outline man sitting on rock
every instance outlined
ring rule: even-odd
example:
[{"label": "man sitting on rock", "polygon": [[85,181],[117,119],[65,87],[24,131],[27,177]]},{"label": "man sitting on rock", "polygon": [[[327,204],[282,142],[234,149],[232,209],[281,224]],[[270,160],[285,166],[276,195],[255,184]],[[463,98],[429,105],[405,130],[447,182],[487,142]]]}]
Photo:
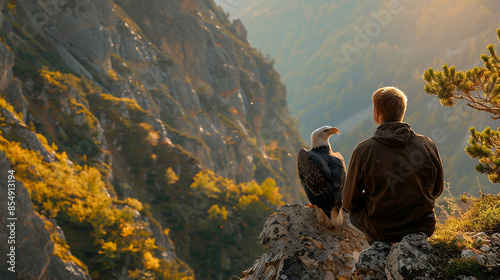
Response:
[{"label": "man sitting on rock", "polygon": [[385,247],[386,257],[390,250],[390,244],[401,241],[405,236],[415,233],[423,233],[429,237],[434,233],[436,223],[434,209],[434,202],[441,195],[444,186],[442,165],[436,145],[427,137],[415,133],[407,123],[402,122],[406,110],[407,98],[402,91],[394,87],[385,87],[375,91],[372,97],[374,121],[379,125],[374,136],[360,143],[353,152],[350,162],[343,194],[343,207],[348,212],[352,224],[365,233],[370,245],[377,241],[384,242],[389,245],[389,251]]}]

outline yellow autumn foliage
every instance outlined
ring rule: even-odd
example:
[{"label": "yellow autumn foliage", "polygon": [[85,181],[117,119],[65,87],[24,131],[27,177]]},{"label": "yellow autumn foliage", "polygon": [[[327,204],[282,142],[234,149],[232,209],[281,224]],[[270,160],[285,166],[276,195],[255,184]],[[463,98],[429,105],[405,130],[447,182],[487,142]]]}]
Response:
[{"label": "yellow autumn foliage", "polygon": [[244,195],[239,198],[238,204],[243,207],[247,206],[248,205],[253,202],[257,202],[259,201],[259,197],[257,195],[253,194],[251,195]]},{"label": "yellow autumn foliage", "polygon": [[146,252],[144,255],[144,260],[146,269],[150,270],[153,269],[158,269],[160,265],[159,259],[153,256],[150,252]]},{"label": "yellow autumn foliage", "polygon": [[216,204],[215,203],[208,211],[208,215],[209,213],[210,218],[215,218],[220,217],[225,220],[227,220],[227,217],[229,213],[225,206],[220,207]]},{"label": "yellow autumn foliage", "polygon": [[112,242],[106,242],[101,246],[102,250],[103,251],[99,251],[100,254],[105,254],[107,252],[113,252],[113,253],[117,251],[117,244],[116,244]]},{"label": "yellow autumn foliage", "polygon": [[[16,170],[16,179],[22,182],[30,194],[34,209],[48,218],[56,218],[63,212],[70,222],[88,227],[95,244],[101,244],[98,251],[104,269],[113,269],[123,255],[129,255],[138,261],[144,256],[142,264],[153,271],[159,269],[159,260],[154,257],[154,252],[157,248],[152,233],[147,231],[145,222],[136,219],[137,211],[142,210],[143,206],[137,199],[127,198],[123,201],[116,200],[109,195],[101,174],[96,168],[71,164],[66,154],[54,152],[55,160],[51,162],[44,161],[39,152],[22,148],[19,142],[11,142],[4,138],[0,132],[0,152],[4,153],[10,161],[12,169]],[[70,248],[58,243],[54,252],[61,256],[67,256],[80,263],[74,256],[69,253]],[[39,139],[46,143],[46,139],[39,135]],[[122,207],[127,204],[131,207]]]},{"label": "yellow autumn foliage", "polygon": [[138,211],[142,211],[143,207],[142,203],[136,199],[134,198],[127,197],[124,201],[127,205],[137,210]]},{"label": "yellow autumn foliage", "polygon": [[121,233],[120,233],[123,238],[127,237],[133,234],[134,232],[134,227],[129,223],[125,223],[120,225]]},{"label": "yellow autumn foliage", "polygon": [[179,181],[179,177],[178,176],[175,172],[171,167],[170,167],[166,169],[165,174],[165,178],[166,180],[168,185],[172,185],[178,182]]},{"label": "yellow autumn foliage", "polygon": [[200,172],[195,176],[194,181],[191,186],[191,188],[205,195],[209,198],[220,199],[227,201],[237,202],[241,206],[245,206],[255,201],[260,201],[264,203],[268,203],[274,206],[279,206],[283,205],[282,196],[279,192],[279,187],[276,186],[276,181],[270,178],[266,179],[260,186],[257,182],[253,181],[236,184],[233,180],[227,179],[217,175],[213,172],[209,170],[205,170]]}]

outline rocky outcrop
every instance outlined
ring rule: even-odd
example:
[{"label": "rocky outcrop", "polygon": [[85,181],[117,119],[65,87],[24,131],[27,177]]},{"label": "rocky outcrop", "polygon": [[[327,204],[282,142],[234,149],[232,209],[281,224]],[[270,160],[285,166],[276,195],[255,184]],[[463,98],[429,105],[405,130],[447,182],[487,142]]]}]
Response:
[{"label": "rocky outcrop", "polygon": [[[0,90],[4,91],[12,81],[12,67],[14,64],[14,53],[8,48],[3,44],[0,44]],[[4,19],[0,18],[0,22]],[[1,14],[1,9],[0,12]]]},{"label": "rocky outcrop", "polygon": [[[318,224],[312,208],[295,205],[287,205],[280,208],[277,213],[269,216],[260,235],[260,244],[271,251],[255,261],[251,267],[241,273],[242,279],[250,280],[263,279],[354,279],[358,280],[379,279],[399,280],[410,279],[440,279],[440,274],[433,255],[434,250],[428,240],[428,236],[423,233],[417,233],[406,235],[399,243],[375,242],[369,246],[363,233],[353,227],[348,218],[343,227],[332,231]],[[498,253],[498,234],[486,237],[482,240],[489,240],[484,245],[484,251]],[[469,258],[476,258],[475,253],[469,252],[463,252]],[[488,262],[494,262],[494,257],[488,256]]]},{"label": "rocky outcrop", "polygon": [[437,275],[436,270],[432,264],[432,247],[428,241],[428,236],[423,233],[416,233],[405,236],[400,242],[393,244],[386,242],[375,242],[372,246],[361,253],[360,258],[353,271],[352,279],[357,279],[361,280],[368,279],[386,279],[393,280],[416,279],[434,279]]},{"label": "rocky outcrop", "polygon": [[50,162],[54,161],[54,156],[44,148],[42,144],[35,133],[27,128],[24,123],[20,122],[7,108],[0,108],[0,115],[5,118],[5,126],[0,127],[0,131],[2,131],[6,137],[13,136],[17,137],[16,141],[17,140],[21,142],[21,146],[24,148],[36,151],[40,153],[43,157],[45,161]]},{"label": "rocky outcrop", "polygon": [[351,271],[357,261],[362,250],[368,247],[366,240],[361,232],[352,226],[348,220],[343,227],[332,231],[318,224],[312,208],[295,205],[288,205],[280,208],[277,213],[270,216],[265,224],[260,237],[261,244],[272,252],[256,260],[253,266],[242,273],[242,277],[247,280],[264,279],[349,279]]},{"label": "rocky outcrop", "polygon": [[387,279],[391,280],[418,279],[433,279],[437,275],[436,270],[432,263],[432,247],[428,240],[428,236],[423,233],[416,233],[405,236],[402,241],[393,245],[386,261],[386,266],[385,270]]},{"label": "rocky outcrop", "polygon": [[248,33],[241,20],[239,19],[233,19],[233,21],[230,27],[230,29],[237,37],[246,42],[248,40],[247,37]]},{"label": "rocky outcrop", "polygon": [[352,278],[361,280],[364,279],[385,279],[385,275],[386,261],[387,257],[391,251],[391,244],[386,242],[375,242],[374,244],[360,254],[359,262],[354,266]]},{"label": "rocky outcrop", "polygon": [[475,245],[481,249],[475,250],[464,249],[461,254],[461,258],[473,258],[477,260],[477,262],[485,266],[492,267],[500,267],[500,233],[496,233],[489,235],[483,232],[472,234],[472,236]]},{"label": "rocky outcrop", "polygon": [[[0,207],[0,224],[2,229],[0,232],[2,236],[0,246],[0,273],[1,279],[57,279],[80,280],[91,280],[90,275],[81,267],[71,260],[63,260],[58,256],[54,256],[54,243],[51,238],[51,234],[47,227],[47,223],[56,228],[58,224],[54,224],[41,216],[33,210],[30,197],[27,190],[21,181],[16,181],[14,190],[15,202],[15,209],[12,216],[7,210],[7,203],[8,191],[7,186],[0,188],[0,197],[5,198],[2,202],[6,203]],[[8,171],[11,170],[10,164],[4,153],[0,151],[0,180],[5,183],[8,182]],[[8,222],[7,217],[13,217],[17,219]],[[15,243],[10,244],[6,240],[14,240]],[[10,271],[8,267],[13,267],[14,272]],[[11,246],[14,246],[15,250],[11,251]],[[13,260],[13,263],[7,263]]]}]

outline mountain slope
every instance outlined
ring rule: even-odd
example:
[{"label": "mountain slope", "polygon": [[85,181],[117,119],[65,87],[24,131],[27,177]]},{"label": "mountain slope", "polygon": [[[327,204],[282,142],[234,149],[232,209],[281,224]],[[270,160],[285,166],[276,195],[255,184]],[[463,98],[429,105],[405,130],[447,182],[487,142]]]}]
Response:
[{"label": "mountain slope", "polygon": [[[486,44],[495,43],[496,29],[500,24],[497,16],[500,11],[500,4],[496,1],[442,1],[438,3],[431,1],[307,1],[290,1],[284,6],[281,1],[254,1],[242,1],[231,10],[232,18],[241,18],[247,28],[250,41],[265,53],[273,57],[287,87],[291,113],[298,118],[301,124],[300,132],[305,139],[313,129],[323,125],[338,125],[342,134],[335,146],[348,158],[355,144],[372,135],[375,126],[371,120],[371,95],[379,86],[392,85],[400,87],[409,96],[409,106],[406,118],[417,132],[431,137],[438,145],[445,165],[446,181],[450,182],[454,193],[459,194],[465,191],[478,192],[473,168],[476,162],[468,158],[463,150],[469,134],[468,126],[477,126],[480,130],[487,126],[499,126],[488,115],[474,112],[466,107],[441,108],[436,99],[424,93],[421,75],[429,67],[440,68],[444,62],[457,65],[457,69],[466,69],[481,65],[480,54],[486,52]],[[495,193],[495,187],[490,184],[485,176],[479,175],[483,191]]]},{"label": "mountain slope", "polygon": [[[152,0],[146,1],[106,0],[2,1],[0,79],[2,135],[1,148],[31,195],[35,214],[48,219],[66,233],[61,244],[94,279],[131,278],[177,279],[194,276],[199,279],[225,279],[249,264],[248,255],[263,253],[257,246],[257,234],[266,216],[283,203],[303,200],[296,177],[294,155],[303,143],[288,112],[285,89],[272,65],[246,42],[244,27],[238,22],[231,23],[211,0]],[[23,164],[32,160],[35,164],[30,170]],[[85,175],[92,179],[88,186]],[[54,172],[63,167],[64,172]]]}]

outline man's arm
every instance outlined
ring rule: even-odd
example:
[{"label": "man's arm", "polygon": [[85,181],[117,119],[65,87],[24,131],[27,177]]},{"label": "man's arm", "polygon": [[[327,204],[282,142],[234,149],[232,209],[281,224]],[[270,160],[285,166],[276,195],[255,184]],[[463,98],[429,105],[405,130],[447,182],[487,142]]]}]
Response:
[{"label": "man's arm", "polygon": [[350,162],[346,180],[343,192],[343,208],[349,213],[353,211],[359,210],[364,208],[364,196],[363,192],[364,188],[363,182],[362,167],[362,163],[357,147],[352,154]]}]

